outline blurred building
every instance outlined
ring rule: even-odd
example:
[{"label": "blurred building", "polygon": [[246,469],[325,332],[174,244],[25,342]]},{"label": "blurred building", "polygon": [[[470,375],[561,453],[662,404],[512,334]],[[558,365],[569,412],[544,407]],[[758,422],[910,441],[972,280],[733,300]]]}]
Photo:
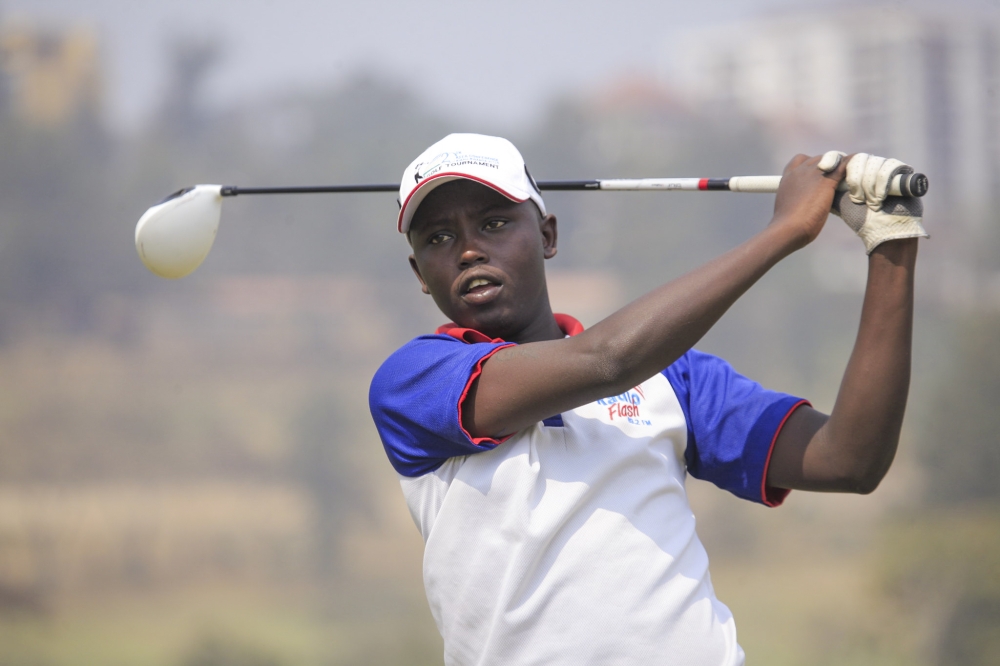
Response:
[{"label": "blurred building", "polygon": [[20,26],[0,28],[0,113],[8,113],[31,125],[47,128],[59,127],[79,118],[95,118],[100,114],[103,90],[98,43],[95,33],[81,27],[63,30]]},{"label": "blurred building", "polygon": [[901,158],[929,174],[937,203],[961,202],[971,224],[981,224],[996,198],[1000,160],[1000,112],[997,107],[1000,78],[1000,24],[960,11],[920,10],[907,3],[888,6],[842,8],[780,16],[703,29],[678,42],[673,56],[683,88],[699,103],[750,114],[780,127],[783,133],[812,134],[850,150],[859,150]]},{"label": "blurred building", "polygon": [[168,43],[168,55],[170,62],[169,82],[157,122],[172,140],[201,140],[208,129],[210,121],[201,103],[205,85],[206,78],[218,64],[222,55],[222,49],[218,41],[207,37],[188,37],[176,38]]}]

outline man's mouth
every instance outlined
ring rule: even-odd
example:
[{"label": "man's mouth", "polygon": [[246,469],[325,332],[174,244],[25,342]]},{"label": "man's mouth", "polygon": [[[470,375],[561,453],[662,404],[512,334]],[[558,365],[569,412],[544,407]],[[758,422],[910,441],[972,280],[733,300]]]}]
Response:
[{"label": "man's mouth", "polygon": [[472,280],[466,288],[466,293],[475,292],[473,291],[482,290],[491,286],[494,286],[495,283],[483,278],[477,278]]},{"label": "man's mouth", "polygon": [[502,285],[487,278],[479,277],[471,280],[465,287],[462,293],[462,298],[467,302],[477,305],[484,304],[491,301],[497,297],[502,289]]}]

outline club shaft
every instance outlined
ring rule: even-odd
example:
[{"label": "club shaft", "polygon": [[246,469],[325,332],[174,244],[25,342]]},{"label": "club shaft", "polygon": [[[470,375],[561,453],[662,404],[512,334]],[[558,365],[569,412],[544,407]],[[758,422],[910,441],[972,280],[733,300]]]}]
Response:
[{"label": "club shaft", "polygon": [[[776,193],[782,176],[739,176],[728,178],[662,178],[542,181],[537,181],[538,189],[548,191],[579,191],[583,190],[624,191],[725,191],[759,193]],[[252,187],[222,186],[221,195],[225,197],[256,194],[358,193],[371,192],[398,192],[399,186],[393,183],[384,184],[272,187]],[[895,196],[925,196],[928,186],[928,178],[922,174],[903,174],[895,176],[889,188],[889,194]],[[842,182],[839,189],[846,189],[846,184]]]},{"label": "club shaft", "polygon": [[240,195],[263,194],[294,194],[325,193],[354,193],[377,192],[398,192],[399,184],[358,184],[356,185],[305,186],[271,187],[253,187],[223,186],[220,193],[223,197]]}]

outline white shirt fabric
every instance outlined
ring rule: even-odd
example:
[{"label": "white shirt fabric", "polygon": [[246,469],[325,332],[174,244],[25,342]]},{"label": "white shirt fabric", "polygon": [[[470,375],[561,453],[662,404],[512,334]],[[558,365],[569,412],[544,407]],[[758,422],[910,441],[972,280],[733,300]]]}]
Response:
[{"label": "white shirt fabric", "polygon": [[697,536],[684,485],[687,430],[684,414],[667,379],[661,373],[639,386],[646,398],[636,410],[640,418],[612,416],[607,405],[592,403],[562,415],[564,427],[533,426],[488,452],[449,459],[435,471],[415,478],[400,477],[411,514],[425,540],[424,581],[431,610],[444,639],[446,665],[526,664],[579,666],[583,664],[669,664],[734,666],[745,663],[731,612],[716,597],[709,575],[707,554]]}]

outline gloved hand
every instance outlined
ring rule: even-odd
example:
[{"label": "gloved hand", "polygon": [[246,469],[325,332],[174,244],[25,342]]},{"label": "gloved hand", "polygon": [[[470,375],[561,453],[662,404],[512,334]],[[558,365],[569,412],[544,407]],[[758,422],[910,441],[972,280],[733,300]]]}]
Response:
[{"label": "gloved hand", "polygon": [[[922,225],[923,206],[920,197],[889,196],[888,189],[896,174],[913,173],[913,168],[897,160],[858,153],[848,161],[845,180],[848,191],[836,191],[831,212],[842,218],[862,240],[869,255],[879,244],[889,240],[916,237],[929,237]],[[817,167],[828,173],[836,169],[845,154],[836,150],[825,153]]]}]

